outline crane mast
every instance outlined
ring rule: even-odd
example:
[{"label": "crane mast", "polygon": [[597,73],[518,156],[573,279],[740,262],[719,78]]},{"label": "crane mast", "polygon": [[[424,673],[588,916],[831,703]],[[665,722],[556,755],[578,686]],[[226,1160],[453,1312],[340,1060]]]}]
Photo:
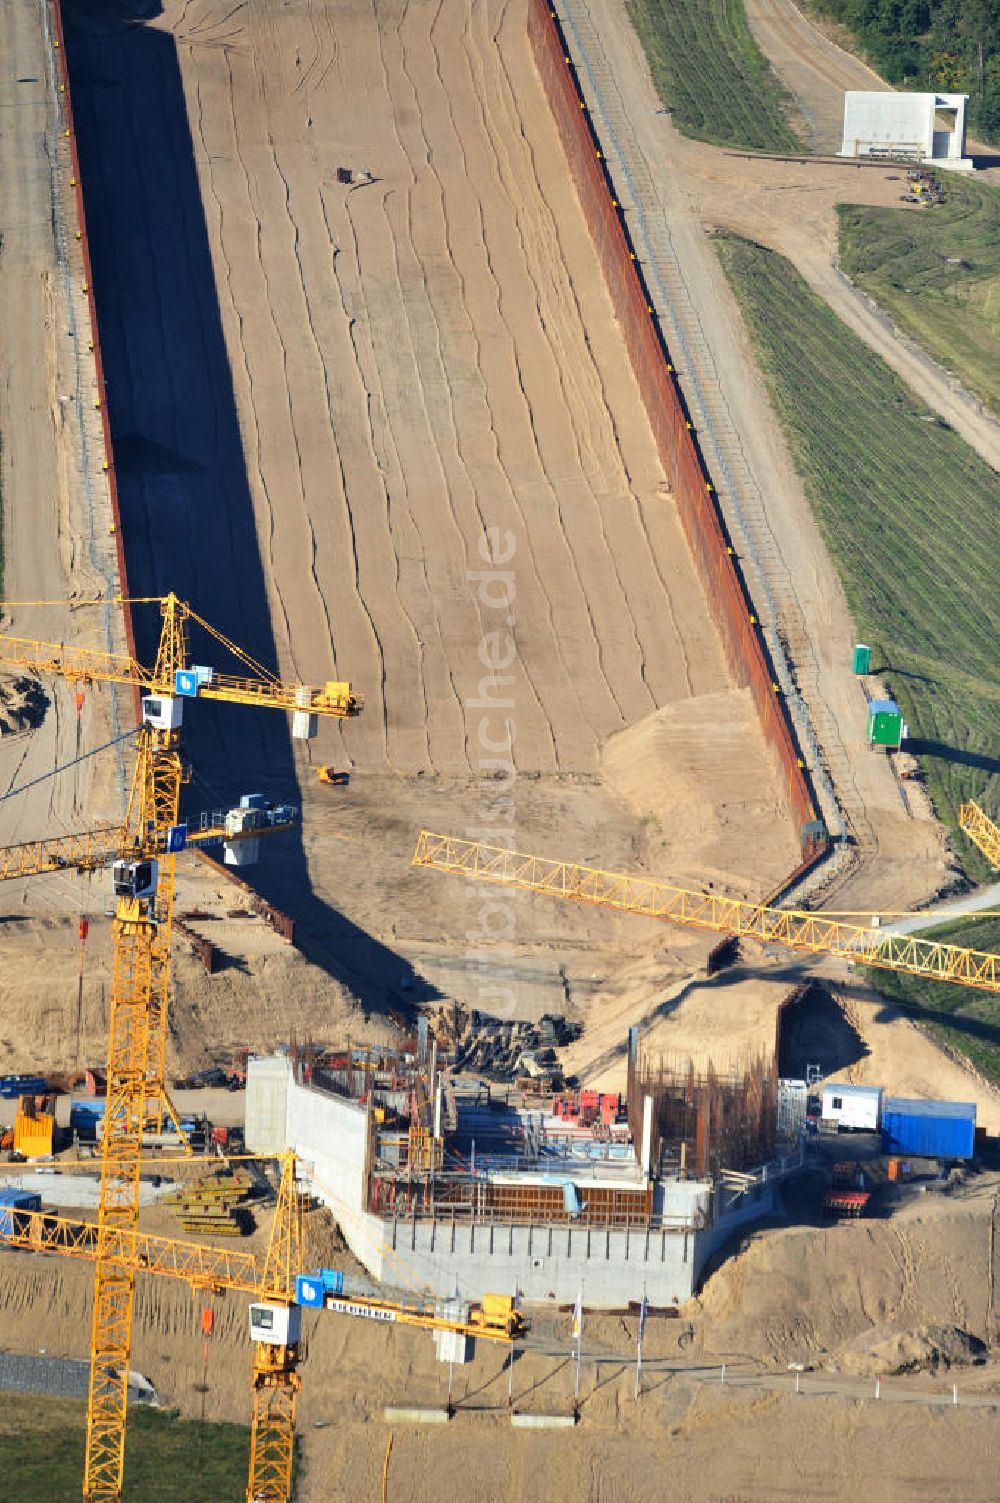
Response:
[{"label": "crane mast", "polygon": [[[297,1373],[298,1343],[296,1330],[291,1339],[275,1342],[255,1341],[252,1380],[252,1414],[247,1503],[287,1503],[291,1496],[296,1400],[302,1382]],[[262,1282],[262,1297],[284,1308],[287,1315],[297,1314],[293,1299],[296,1275],[301,1267],[301,1204],[295,1182],[295,1158],[291,1153],[285,1159],[278,1191],[278,1202],[266,1257]]]},{"label": "crane mast", "polygon": [[[140,1161],[148,1108],[152,1108],[158,1131],[162,1120],[175,856],[169,851],[157,862],[128,860],[132,833],[177,826],[184,773],[179,728],[163,729],[146,723],[140,731],[137,759],[123,835],[121,862],[117,863],[114,963],[110,1010],[105,1128],[103,1144],[91,1342],[88,1414],[83,1495],[87,1503],[117,1503],[121,1496],[135,1275],[133,1262],[122,1258],[115,1241],[137,1226]],[[184,628],[172,601],[164,602],[164,619],[155,672],[159,681],[169,681],[184,664]]]}]

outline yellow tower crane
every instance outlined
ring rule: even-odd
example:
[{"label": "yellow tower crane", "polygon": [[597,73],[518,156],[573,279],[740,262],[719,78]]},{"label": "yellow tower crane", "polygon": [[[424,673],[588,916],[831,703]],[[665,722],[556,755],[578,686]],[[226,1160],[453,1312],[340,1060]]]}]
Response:
[{"label": "yellow tower crane", "polygon": [[[103,1136],[83,1496],[87,1503],[118,1503],[121,1498],[135,1269],[119,1250],[137,1226],[139,1169],[143,1131],[150,1108],[159,1113],[163,1097],[174,864],[169,838],[163,858],[131,857],[136,833],[150,830],[166,834],[178,826],[181,788],[185,778],[180,735],[185,699],[204,699],[285,710],[294,714],[293,734],[312,735],[316,716],[346,717],[359,713],[363,704],[347,682],[328,682],[321,688],[283,683],[171,593],[127,601],[127,605],[157,604],[163,619],[154,668],[148,669],[130,655],[0,634],[0,665],[56,675],[75,683],[106,682],[134,687],[142,693],[143,719],[120,859],[114,866],[116,903],[113,983],[110,1008],[105,1131]],[[239,661],[244,671],[236,676],[191,663],[187,642],[191,622]],[[14,605],[107,605],[101,602],[10,602]]]},{"label": "yellow tower crane", "polygon": [[[297,1191],[294,1153],[284,1155],[274,1219],[263,1266],[251,1252],[211,1247],[145,1233],[116,1234],[114,1255],[137,1272],[161,1275],[187,1282],[193,1289],[242,1292],[250,1296],[251,1335],[255,1337],[252,1383],[252,1426],[246,1503],[290,1503],[296,1399],[299,1390],[296,1285],[302,1266],[301,1201]],[[447,1331],[509,1345],[526,1334],[526,1322],[511,1300],[489,1295],[465,1322],[438,1314],[431,1302],[402,1303],[355,1296],[328,1295],[322,1302],[325,1310],[430,1330]],[[0,1245],[93,1261],[99,1256],[100,1226],[43,1212],[18,1210],[10,1215],[0,1233]]]},{"label": "yellow tower crane", "polygon": [[976,802],[970,801],[960,806],[959,819],[961,829],[978,848],[994,868],[1000,869],[1000,828],[982,809]]},{"label": "yellow tower crane", "polygon": [[745,900],[689,890],[660,881],[536,856],[423,830],[419,837],[411,864],[573,901],[644,915],[687,926],[781,945],[801,952],[839,956],[860,964],[1000,993],[1000,956],[907,935],[898,935],[826,918],[821,913],[775,908]]}]

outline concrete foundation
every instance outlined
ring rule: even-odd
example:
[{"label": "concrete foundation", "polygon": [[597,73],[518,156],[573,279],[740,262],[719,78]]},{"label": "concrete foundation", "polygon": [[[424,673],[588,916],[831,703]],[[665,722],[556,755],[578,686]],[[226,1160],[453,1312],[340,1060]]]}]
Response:
[{"label": "concrete foundation", "polygon": [[[353,1253],[379,1283],[408,1287],[418,1283],[441,1298],[481,1299],[484,1293],[515,1290],[529,1302],[573,1303],[581,1284],[589,1308],[621,1308],[645,1295],[651,1306],[681,1304],[693,1295],[707,1260],[742,1226],[774,1211],[776,1189],[789,1164],[746,1185],[729,1187],[704,1181],[670,1180],[655,1185],[652,1224],[637,1228],[590,1226],[569,1222],[529,1224],[429,1215],[402,1218],[373,1215],[364,1208],[369,1139],[367,1110],[354,1102],[293,1082],[287,1058],[250,1059],[247,1074],[247,1144],[260,1150],[295,1149],[312,1192],[333,1212]],[[279,1123],[282,1101],[285,1109],[284,1126]]]}]

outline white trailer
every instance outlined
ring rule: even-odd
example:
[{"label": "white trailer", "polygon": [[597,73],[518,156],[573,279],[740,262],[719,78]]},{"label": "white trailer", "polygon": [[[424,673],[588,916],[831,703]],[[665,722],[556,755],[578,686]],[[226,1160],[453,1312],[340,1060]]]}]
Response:
[{"label": "white trailer", "polygon": [[881,1119],[882,1087],[835,1082],[825,1084],[822,1090],[822,1119],[826,1122],[835,1122],[839,1130],[878,1131]]}]

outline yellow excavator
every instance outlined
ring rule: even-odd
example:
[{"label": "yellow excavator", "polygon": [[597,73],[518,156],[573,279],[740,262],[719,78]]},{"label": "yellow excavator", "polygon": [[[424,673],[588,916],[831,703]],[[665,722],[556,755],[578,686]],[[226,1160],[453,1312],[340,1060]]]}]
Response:
[{"label": "yellow excavator", "polygon": [[317,779],[321,785],[344,786],[348,784],[350,775],[348,772],[335,769],[332,765],[322,765],[317,770]]}]

